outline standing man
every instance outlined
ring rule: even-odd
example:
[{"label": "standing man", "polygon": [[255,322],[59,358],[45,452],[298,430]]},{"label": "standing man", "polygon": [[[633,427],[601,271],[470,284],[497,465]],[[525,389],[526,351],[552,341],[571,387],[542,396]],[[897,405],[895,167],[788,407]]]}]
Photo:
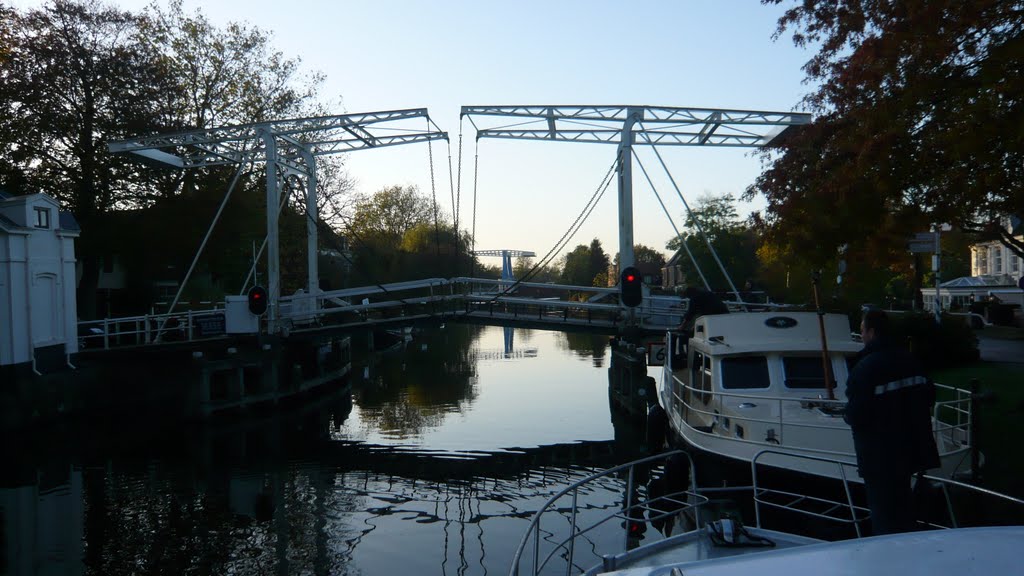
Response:
[{"label": "standing man", "polygon": [[861,336],[865,346],[849,376],[846,391],[848,401],[845,418],[852,429],[859,470],[864,481],[874,535],[914,530],[911,478],[915,473],[938,467],[940,463],[932,429],[931,413],[935,400],[934,385],[911,354],[901,348],[890,338],[888,317],[884,311],[872,309],[864,313],[861,325]]}]

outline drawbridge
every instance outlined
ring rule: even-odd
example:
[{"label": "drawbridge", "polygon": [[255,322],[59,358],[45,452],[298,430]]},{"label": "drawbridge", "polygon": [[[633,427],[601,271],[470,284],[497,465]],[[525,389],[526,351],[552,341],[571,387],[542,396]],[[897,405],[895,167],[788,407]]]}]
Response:
[{"label": "drawbridge", "polygon": [[[536,326],[555,330],[582,329],[620,332],[632,327],[644,331],[660,331],[678,324],[685,305],[678,297],[653,295],[646,285],[640,306],[624,306],[617,287],[571,286],[529,282],[532,272],[555,258],[596,205],[596,193],[560,241],[520,280],[512,280],[510,257],[533,253],[498,250],[508,271],[500,281],[466,277],[435,278],[322,292],[317,265],[317,158],[324,155],[447,139],[449,135],[434,124],[424,108],[275,121],[137,138],[108,144],[111,153],[128,153],[182,170],[236,164],[239,170],[210,228],[211,232],[244,166],[262,162],[266,170],[267,231],[265,265],[269,304],[265,317],[256,320],[259,333],[286,336],[291,333],[403,323],[422,319]],[[633,162],[637,163],[652,190],[654,185],[635,148],[648,146],[655,154],[688,214],[693,214],[658,151],[663,146],[759,147],[775,144],[788,130],[811,122],[808,113],[644,106],[586,106],[465,106],[460,113],[476,129],[476,141],[493,138],[613,144],[618,151],[602,186],[617,180],[619,221],[619,264],[623,269],[634,264],[633,219]],[[171,324],[183,340],[219,336],[217,316],[231,313],[227,310],[182,313],[173,311],[195,265],[195,259],[167,313],[84,323],[85,333],[106,348],[123,339],[140,344],[160,342]],[[308,218],[306,288],[291,296],[281,294],[278,214],[290,195],[280,193],[290,185],[304,191],[304,210]],[[741,306],[741,296],[697,221],[697,227]],[[653,190],[670,222],[672,216],[661,196]],[[250,271],[250,279],[264,254],[262,247]],[[497,119],[509,121],[510,125],[487,125]],[[423,121],[424,128],[408,126],[410,121]],[[707,286],[705,274],[697,267],[699,278]],[[204,239],[197,253],[197,260],[206,243]]]}]

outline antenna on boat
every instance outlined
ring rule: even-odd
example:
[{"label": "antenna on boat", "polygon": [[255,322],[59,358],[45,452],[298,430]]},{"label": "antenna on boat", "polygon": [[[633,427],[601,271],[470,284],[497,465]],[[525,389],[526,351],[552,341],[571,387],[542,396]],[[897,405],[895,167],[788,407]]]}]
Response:
[{"label": "antenna on boat", "polygon": [[812,272],[812,281],[814,301],[817,312],[822,349],[822,353],[823,371],[827,394],[829,400],[835,400],[834,390],[829,363],[829,355],[824,320],[824,312],[820,304],[818,287],[821,276],[821,270]]}]

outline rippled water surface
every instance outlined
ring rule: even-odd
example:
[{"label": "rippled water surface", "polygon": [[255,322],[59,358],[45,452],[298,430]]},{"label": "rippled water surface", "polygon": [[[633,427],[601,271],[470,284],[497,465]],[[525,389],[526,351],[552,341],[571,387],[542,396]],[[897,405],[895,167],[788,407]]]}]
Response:
[{"label": "rippled water surface", "polygon": [[[13,574],[504,574],[533,511],[560,488],[596,470],[635,457],[637,431],[613,418],[608,404],[607,337],[459,325],[417,332],[389,351],[358,360],[351,376],[351,391],[338,390],[288,410],[208,425],[96,423],[78,431],[36,440],[28,450],[11,449],[0,490],[0,567]],[[622,500],[622,482],[608,480],[585,494],[588,510],[598,510]]]}]

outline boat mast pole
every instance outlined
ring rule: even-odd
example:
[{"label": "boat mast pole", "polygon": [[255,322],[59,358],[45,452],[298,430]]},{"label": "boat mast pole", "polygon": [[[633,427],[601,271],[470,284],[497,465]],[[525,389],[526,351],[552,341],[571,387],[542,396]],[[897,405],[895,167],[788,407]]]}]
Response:
[{"label": "boat mast pole", "polygon": [[817,311],[820,335],[822,346],[822,353],[823,371],[827,394],[829,400],[835,400],[834,388],[829,367],[829,354],[827,344],[826,333],[824,323],[824,312],[820,304],[818,287],[821,275],[820,271],[812,273],[812,280],[814,300]]}]

